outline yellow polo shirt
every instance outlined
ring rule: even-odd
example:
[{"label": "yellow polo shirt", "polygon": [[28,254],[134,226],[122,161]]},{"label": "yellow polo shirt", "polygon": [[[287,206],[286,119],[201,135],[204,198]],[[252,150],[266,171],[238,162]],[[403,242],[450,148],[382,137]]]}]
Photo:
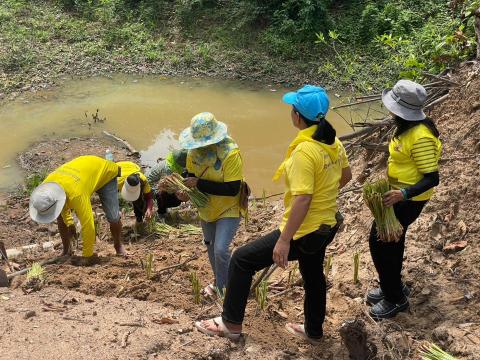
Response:
[{"label": "yellow polo shirt", "polygon": [[[217,182],[227,182],[243,180],[243,164],[239,149],[232,149],[222,162],[222,166],[216,171],[213,166],[204,167],[195,164],[192,160],[191,156],[187,154],[187,161],[186,163],[187,171],[202,179]],[[213,222],[221,218],[240,217],[240,192],[235,196],[221,196],[209,194],[209,201],[206,207],[199,209],[199,215],[201,219],[207,222]]]},{"label": "yellow polo shirt", "polygon": [[67,226],[74,225],[71,210],[74,210],[81,224],[81,232],[83,244],[83,256],[87,257],[92,256],[95,242],[95,234],[94,219],[90,199],[92,194],[100,189],[118,175],[118,165],[113,162],[94,156],[80,156],[64,164],[47,176],[44,182],[54,182],[60,185],[64,190],[66,194],[66,202],[61,215],[64,221]]},{"label": "yellow polo shirt", "polygon": [[[438,171],[438,162],[441,155],[442,144],[439,139],[434,136],[427,126],[420,124],[403,133],[397,138],[393,138],[389,145],[388,174],[389,182],[393,188],[400,189],[408,187],[417,183],[423,178],[424,174]],[[430,199],[435,189],[431,188],[425,192],[411,199],[415,201],[422,201]]]},{"label": "yellow polo shirt", "polygon": [[[318,229],[322,223],[331,226],[336,224],[335,215],[337,211],[337,199],[342,169],[349,166],[345,150],[341,142],[337,138],[334,144],[328,145],[312,140],[302,142],[296,146],[285,163],[285,175],[286,189],[284,197],[284,205],[285,209],[280,227],[282,232],[289,218],[294,197],[300,195],[312,195],[312,200],[305,218],[292,240],[296,240]],[[302,132],[313,132],[310,128]]]},{"label": "yellow polo shirt", "polygon": [[136,173],[139,174],[140,179],[143,185],[143,194],[147,194],[151,192],[151,188],[147,179],[145,175],[141,171],[141,167],[136,164],[132,162],[125,161],[115,163],[121,168],[121,173],[117,180],[118,184],[118,190],[121,191],[126,180],[129,176]]}]

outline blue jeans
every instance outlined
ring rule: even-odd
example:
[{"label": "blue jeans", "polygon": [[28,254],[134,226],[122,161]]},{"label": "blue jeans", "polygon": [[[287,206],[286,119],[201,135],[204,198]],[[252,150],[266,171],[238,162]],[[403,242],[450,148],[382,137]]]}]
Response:
[{"label": "blue jeans", "polygon": [[102,208],[109,223],[117,223],[120,219],[120,212],[118,196],[118,192],[117,177],[115,177],[96,192],[99,196],[102,206]]},{"label": "blue jeans", "polygon": [[239,226],[240,218],[236,217],[237,218],[222,218],[214,222],[201,222],[204,238],[204,242],[207,247],[209,259],[215,278],[215,285],[218,289],[223,290],[227,284],[229,263],[230,265],[231,252],[229,248]]}]

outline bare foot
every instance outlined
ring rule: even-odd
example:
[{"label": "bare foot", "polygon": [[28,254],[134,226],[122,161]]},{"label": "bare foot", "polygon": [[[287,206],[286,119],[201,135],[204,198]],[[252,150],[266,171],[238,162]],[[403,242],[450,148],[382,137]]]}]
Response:
[{"label": "bare foot", "polygon": [[128,255],[128,254],[125,249],[123,245],[124,244],[115,244],[114,246],[117,255],[127,257]]}]

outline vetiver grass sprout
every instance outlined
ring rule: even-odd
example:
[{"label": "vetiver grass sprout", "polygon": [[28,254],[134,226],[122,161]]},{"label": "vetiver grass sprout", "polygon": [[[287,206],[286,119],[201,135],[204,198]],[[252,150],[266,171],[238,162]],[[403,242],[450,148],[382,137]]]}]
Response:
[{"label": "vetiver grass sprout", "polygon": [[153,253],[149,253],[146,257],[145,271],[147,279],[150,279],[152,275],[153,269],[153,264],[154,258]]},{"label": "vetiver grass sprout", "polygon": [[196,272],[191,272],[190,277],[192,289],[193,299],[194,297],[194,303],[198,305],[200,302],[201,296],[200,298],[201,292],[201,288],[199,280]]},{"label": "vetiver grass sprout", "polygon": [[354,268],[354,273],[353,278],[354,284],[357,284],[359,280],[359,272],[360,256],[359,252],[355,252],[353,256]]},{"label": "vetiver grass sprout", "polygon": [[422,350],[420,354],[422,359],[423,360],[455,360],[457,359],[444,351],[436,345],[432,343],[427,345],[422,346]]},{"label": "vetiver grass sprout", "polygon": [[333,256],[330,253],[327,258],[327,260],[324,266],[324,272],[325,280],[328,280],[329,273],[331,269],[332,265]]},{"label": "vetiver grass sprout", "polygon": [[262,280],[255,290],[257,303],[262,311],[265,309],[267,303],[268,293],[268,285],[266,281]]},{"label": "vetiver grass sprout", "polygon": [[168,191],[173,192],[181,191],[185,192],[194,205],[198,208],[204,208],[208,203],[209,199],[208,195],[202,192],[195,188],[191,189],[183,184],[183,179],[179,174],[173,173],[172,175],[165,177],[165,183]]},{"label": "vetiver grass sprout", "polygon": [[374,217],[376,225],[378,238],[382,241],[389,242],[397,242],[402,235],[403,229],[395,215],[393,207],[386,207],[383,203],[383,195],[390,190],[390,187],[387,180],[383,179],[373,183],[366,183],[363,188],[363,197],[365,202],[371,211]]}]

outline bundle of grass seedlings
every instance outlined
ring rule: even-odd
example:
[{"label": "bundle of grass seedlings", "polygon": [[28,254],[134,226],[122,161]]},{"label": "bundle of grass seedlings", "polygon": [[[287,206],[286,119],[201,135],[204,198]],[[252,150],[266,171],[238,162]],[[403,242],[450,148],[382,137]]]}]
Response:
[{"label": "bundle of grass seedlings", "polygon": [[379,240],[386,242],[398,242],[404,230],[395,215],[393,207],[386,207],[383,203],[383,195],[390,190],[390,187],[387,180],[383,179],[373,183],[366,183],[363,188],[363,197],[365,202],[373,214],[375,221]]},{"label": "bundle of grass seedlings", "polygon": [[422,346],[422,350],[420,354],[422,358],[422,360],[455,360],[457,359],[444,351],[436,345],[432,343],[425,345]]},{"label": "bundle of grass seedlings", "polygon": [[183,178],[179,175],[173,172],[173,174],[164,178],[164,182],[167,187],[167,191],[174,193],[174,192],[181,191],[185,192],[194,205],[198,208],[202,208],[207,205],[209,200],[208,195],[202,192],[195,188],[191,189],[187,187],[183,184]]}]

